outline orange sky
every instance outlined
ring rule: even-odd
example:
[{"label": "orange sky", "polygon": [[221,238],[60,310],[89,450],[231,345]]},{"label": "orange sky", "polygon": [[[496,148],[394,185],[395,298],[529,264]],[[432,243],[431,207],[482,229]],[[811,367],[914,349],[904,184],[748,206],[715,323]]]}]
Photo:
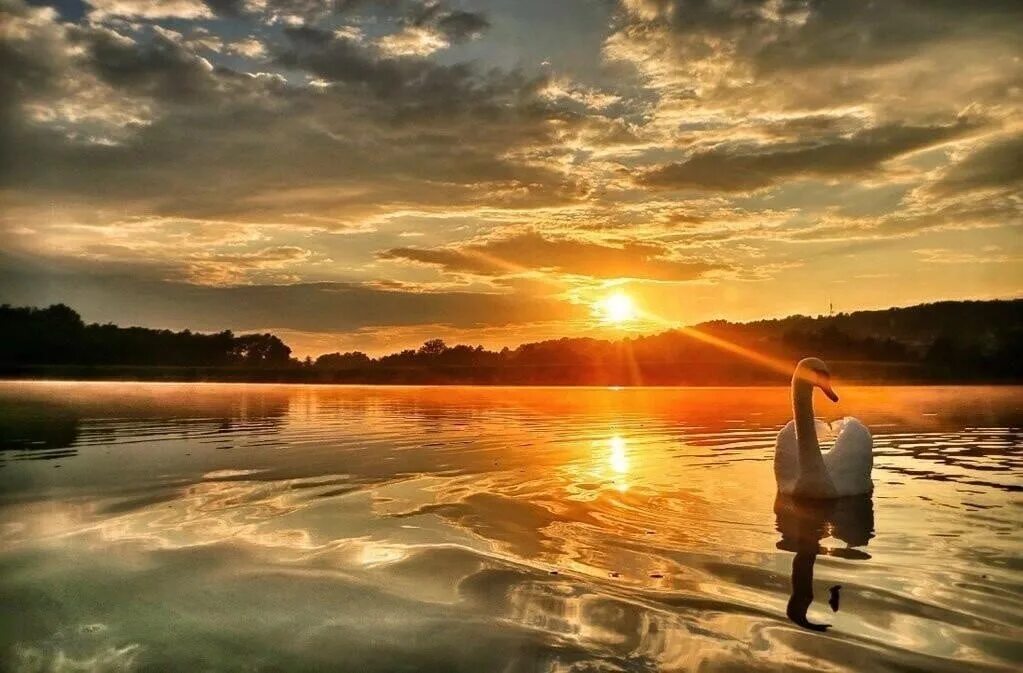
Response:
[{"label": "orange sky", "polygon": [[[765,2],[370,0],[357,4],[313,1],[65,0],[52,6],[0,0],[7,14],[0,41],[11,58],[0,81],[5,162],[0,163],[0,301],[21,304],[69,303],[87,320],[202,330],[275,331],[303,355],[338,350],[390,351],[435,337],[496,347],[560,335],[616,336],[715,318],[738,319],[892,306],[944,299],[1020,296],[1023,285],[1022,201],[1023,67],[1016,30],[1023,16],[1019,2]],[[593,308],[616,291],[632,297],[639,319],[608,325]]]}]

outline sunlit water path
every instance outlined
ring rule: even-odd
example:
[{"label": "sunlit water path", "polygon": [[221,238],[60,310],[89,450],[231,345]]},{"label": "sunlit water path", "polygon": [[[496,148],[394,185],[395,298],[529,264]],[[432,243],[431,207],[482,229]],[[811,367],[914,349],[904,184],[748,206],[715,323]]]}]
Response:
[{"label": "sunlit water path", "polygon": [[776,500],[772,469],[774,435],[791,415],[785,389],[632,389],[368,388],[196,384],[0,383],[0,670],[522,671],[785,670],[1017,670],[1023,663],[1023,519],[1023,388],[863,388],[842,390],[841,405],[817,401],[821,417],[857,416],[875,431],[874,497],[830,508],[796,509]]}]

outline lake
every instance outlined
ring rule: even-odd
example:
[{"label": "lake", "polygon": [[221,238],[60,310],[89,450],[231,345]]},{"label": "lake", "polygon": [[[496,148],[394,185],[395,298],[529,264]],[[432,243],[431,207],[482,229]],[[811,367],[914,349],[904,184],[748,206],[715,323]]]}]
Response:
[{"label": "lake", "polygon": [[1023,666],[1023,387],[839,387],[840,405],[816,399],[818,417],[858,416],[875,434],[874,496],[814,508],[776,499],[772,465],[774,436],[791,415],[787,388],[658,389],[334,387],[260,385],[9,382],[0,384],[0,669],[11,671],[655,671],[660,670],[1009,671]]}]

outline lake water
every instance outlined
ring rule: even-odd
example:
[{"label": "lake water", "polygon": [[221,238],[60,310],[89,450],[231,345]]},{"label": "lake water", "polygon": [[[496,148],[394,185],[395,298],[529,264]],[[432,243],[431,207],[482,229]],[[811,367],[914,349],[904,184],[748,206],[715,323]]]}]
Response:
[{"label": "lake water", "polygon": [[772,468],[774,434],[790,416],[786,389],[671,389],[405,388],[33,382],[0,384],[0,669],[10,671],[607,671],[704,670],[909,671],[1020,670],[1023,638],[1023,388],[839,388],[840,405],[817,399],[818,417],[856,415],[875,432],[874,496],[817,508],[776,500]]}]

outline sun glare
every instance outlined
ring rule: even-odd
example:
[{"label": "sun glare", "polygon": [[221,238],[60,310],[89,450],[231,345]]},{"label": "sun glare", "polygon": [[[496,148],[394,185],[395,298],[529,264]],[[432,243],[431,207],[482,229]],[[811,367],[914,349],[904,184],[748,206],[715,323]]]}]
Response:
[{"label": "sun glare", "polygon": [[601,305],[601,312],[604,320],[614,323],[621,323],[633,320],[636,316],[635,307],[631,298],[623,292],[617,292],[604,299]]},{"label": "sun glare", "polygon": [[628,472],[629,468],[629,461],[626,452],[626,442],[621,436],[615,435],[609,440],[610,450],[609,462],[613,471],[618,474],[624,474]]}]

